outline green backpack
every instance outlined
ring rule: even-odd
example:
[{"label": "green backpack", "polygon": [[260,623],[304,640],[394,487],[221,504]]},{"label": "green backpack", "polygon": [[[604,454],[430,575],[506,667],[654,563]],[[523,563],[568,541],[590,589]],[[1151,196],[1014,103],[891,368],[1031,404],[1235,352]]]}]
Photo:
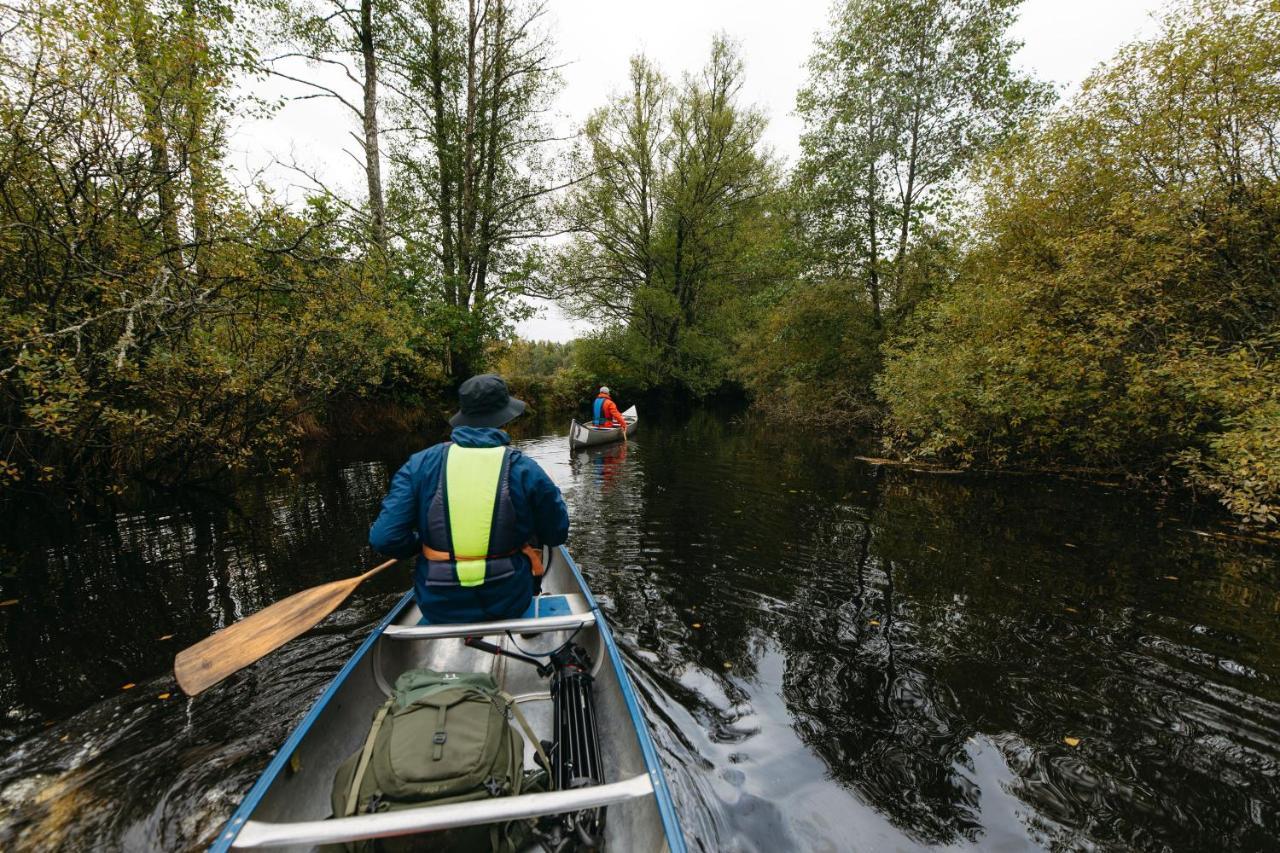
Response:
[{"label": "green backpack", "polygon": [[[501,690],[488,673],[443,673],[418,668],[404,672],[397,680],[391,698],[377,710],[363,748],[343,762],[336,773],[332,794],[333,815],[342,816],[421,807],[425,805],[471,801],[546,789],[546,770],[525,772],[523,740],[507,721],[514,715],[545,766],[550,766],[537,739],[513,699]],[[523,846],[535,821],[520,821],[459,828],[419,835],[353,842],[327,849],[352,853],[403,853],[428,849],[434,852],[491,850],[495,853],[511,853]]]}]

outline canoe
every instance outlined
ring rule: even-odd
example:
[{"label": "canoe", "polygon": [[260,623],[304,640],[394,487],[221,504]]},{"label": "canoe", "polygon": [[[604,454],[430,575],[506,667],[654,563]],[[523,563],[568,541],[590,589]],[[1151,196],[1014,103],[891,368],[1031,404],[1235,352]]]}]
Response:
[{"label": "canoe", "polygon": [[[293,731],[211,845],[210,851],[262,848],[310,851],[322,844],[391,836],[605,807],[604,849],[684,852],[686,848],[658,756],[617,647],[601,610],[564,546],[549,552],[542,593],[520,619],[462,625],[425,625],[411,592],[404,595],[362,644]],[[591,786],[331,819],[330,793],[337,765],[363,745],[374,712],[385,701],[397,676],[406,669],[425,666],[439,671],[488,671],[519,704],[538,738],[552,740],[553,704],[547,681],[530,665],[468,647],[462,638],[478,635],[510,651],[514,635],[525,650],[547,652],[572,638],[591,656],[603,783]],[[525,742],[525,767],[534,768],[533,747]]]},{"label": "canoe", "polygon": [[[605,444],[617,441],[623,438],[622,430],[617,427],[598,428],[588,424],[581,424],[572,419],[569,436],[571,450],[583,447]],[[623,419],[628,423],[628,435],[632,434],[638,425],[638,415],[635,405],[621,413]]]}]

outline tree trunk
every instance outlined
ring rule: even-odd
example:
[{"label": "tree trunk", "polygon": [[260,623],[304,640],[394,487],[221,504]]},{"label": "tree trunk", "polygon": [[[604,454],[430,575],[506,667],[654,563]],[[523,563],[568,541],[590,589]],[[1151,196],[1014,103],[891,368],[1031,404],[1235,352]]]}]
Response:
[{"label": "tree trunk", "polygon": [[468,30],[466,52],[466,113],[464,119],[464,140],[462,158],[462,203],[459,220],[459,233],[460,292],[459,307],[469,310],[475,271],[473,239],[476,219],[476,191],[477,165],[475,161],[476,123],[479,97],[476,77],[477,53],[477,39],[479,27],[476,0],[469,0]]},{"label": "tree trunk", "polygon": [[447,299],[450,305],[456,306],[458,297],[453,214],[453,174],[452,159],[449,154],[450,142],[446,135],[444,88],[444,70],[440,43],[443,13],[440,0],[433,0],[429,6],[429,24],[431,33],[430,50],[430,67],[434,120],[434,142],[439,173],[439,200],[441,223],[441,261]]},{"label": "tree trunk", "polygon": [[497,173],[499,135],[505,68],[504,62],[506,49],[504,44],[505,8],[502,0],[497,0],[495,6],[492,43],[491,86],[486,111],[487,131],[481,157],[484,169],[484,188],[479,201],[480,215],[479,238],[477,242],[478,259],[475,288],[475,303],[478,308],[483,304],[486,294],[487,275],[492,238],[492,216],[494,208],[493,192]]},{"label": "tree trunk", "polygon": [[168,133],[164,121],[161,92],[165,90],[167,82],[159,78],[151,42],[156,36],[150,25],[154,20],[144,0],[131,0],[129,10],[131,19],[129,31],[137,67],[137,92],[144,109],[148,145],[150,149],[152,178],[156,185],[157,205],[164,248],[168,252],[169,266],[175,270],[184,263],[180,249],[181,245],[174,188],[174,178],[168,148]]},{"label": "tree trunk", "polygon": [[385,252],[386,246],[385,211],[381,179],[379,142],[377,78],[377,67],[372,16],[372,0],[361,0],[359,37],[364,69],[363,94],[363,122],[367,185],[374,243]]},{"label": "tree trunk", "polygon": [[877,210],[877,203],[875,173],[875,163],[874,158],[868,167],[867,213],[869,244],[868,273],[868,291],[872,306],[874,327],[878,330],[882,327],[881,310],[881,296],[878,269]]},{"label": "tree trunk", "polygon": [[193,238],[194,247],[192,260],[198,277],[204,279],[204,274],[199,255],[209,240],[210,222],[208,140],[205,134],[205,124],[208,119],[208,99],[210,82],[205,77],[208,71],[207,46],[201,33],[196,0],[184,0],[184,36],[188,41],[189,54],[186,85],[187,117],[184,158],[189,171]]}]

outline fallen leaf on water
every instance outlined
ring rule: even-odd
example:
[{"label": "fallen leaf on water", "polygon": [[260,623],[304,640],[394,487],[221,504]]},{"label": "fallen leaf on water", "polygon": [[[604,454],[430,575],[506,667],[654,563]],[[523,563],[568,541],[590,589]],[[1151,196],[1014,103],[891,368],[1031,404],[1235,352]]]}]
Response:
[{"label": "fallen leaf on water", "polygon": [[726,660],[723,664],[723,668],[727,670],[732,668],[732,666],[731,662],[727,661]]},{"label": "fallen leaf on water", "polygon": [[0,607],[6,607],[14,605],[18,603],[20,599],[11,599],[0,601]]},{"label": "fallen leaf on water", "polygon": [[869,624],[875,626],[879,626],[880,624],[879,620],[872,619],[870,621],[869,619]]},{"label": "fallen leaf on water", "polygon": [[60,738],[60,742],[65,743],[69,742],[70,736],[68,735],[64,735]]},{"label": "fallen leaf on water", "polygon": [[703,625],[700,623],[692,623],[692,628],[696,629],[700,629]]},{"label": "fallen leaf on water", "polygon": [[128,690],[133,688],[137,685],[131,682],[123,685],[121,689],[124,690]]},{"label": "fallen leaf on water", "polygon": [[1075,608],[1069,606],[1064,608],[1066,611],[1072,613],[1076,613],[1080,612]]},{"label": "fallen leaf on water", "polygon": [[1080,742],[1080,738],[1070,736],[1066,736],[1062,739],[1067,745],[1073,747],[1073,748],[1078,746]]},{"label": "fallen leaf on water", "polygon": [[1167,575],[1163,579],[1175,581],[1179,579],[1177,576]]},{"label": "fallen leaf on water", "polygon": [[167,634],[160,637],[158,641],[165,641],[173,638],[174,634]]},{"label": "fallen leaf on water", "polygon": [[1063,542],[1064,546],[1070,548],[1077,548],[1078,546],[1072,543],[1068,542]]},{"label": "fallen leaf on water", "polygon": [[172,695],[169,692],[158,694],[158,698],[162,700],[167,700]]}]

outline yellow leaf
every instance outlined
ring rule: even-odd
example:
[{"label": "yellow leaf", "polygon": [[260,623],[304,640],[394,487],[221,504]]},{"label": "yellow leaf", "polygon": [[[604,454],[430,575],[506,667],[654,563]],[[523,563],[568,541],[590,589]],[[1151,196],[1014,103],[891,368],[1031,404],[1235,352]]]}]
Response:
[{"label": "yellow leaf", "polygon": [[870,621],[869,619],[869,624],[873,626],[879,626],[880,624],[879,620],[872,619]]},{"label": "yellow leaf", "polygon": [[165,641],[173,638],[174,634],[167,634],[162,636],[158,639],[161,641]]},{"label": "yellow leaf", "polygon": [[0,607],[6,607],[14,605],[18,603],[20,599],[9,599],[4,601],[0,601]]},{"label": "yellow leaf", "polygon": [[137,684],[130,682],[122,686],[121,690],[128,690],[134,688]]},{"label": "yellow leaf", "polygon": [[1078,746],[1080,742],[1080,738],[1070,736],[1066,736],[1062,739],[1067,745],[1073,747],[1073,748]]},{"label": "yellow leaf", "polygon": [[1176,581],[1179,579],[1177,576],[1167,575],[1163,579],[1169,580]]},{"label": "yellow leaf", "polygon": [[1080,612],[1075,608],[1069,606],[1064,608],[1066,611],[1072,613],[1076,613]]},{"label": "yellow leaf", "polygon": [[723,668],[727,670],[732,668],[732,666],[731,662],[727,661],[726,660],[723,664]]},{"label": "yellow leaf", "polygon": [[158,695],[158,698],[162,700],[166,700],[170,698],[171,694],[167,692]]},{"label": "yellow leaf", "polygon": [[700,629],[703,625],[700,623],[692,623],[692,628],[696,629]]}]

